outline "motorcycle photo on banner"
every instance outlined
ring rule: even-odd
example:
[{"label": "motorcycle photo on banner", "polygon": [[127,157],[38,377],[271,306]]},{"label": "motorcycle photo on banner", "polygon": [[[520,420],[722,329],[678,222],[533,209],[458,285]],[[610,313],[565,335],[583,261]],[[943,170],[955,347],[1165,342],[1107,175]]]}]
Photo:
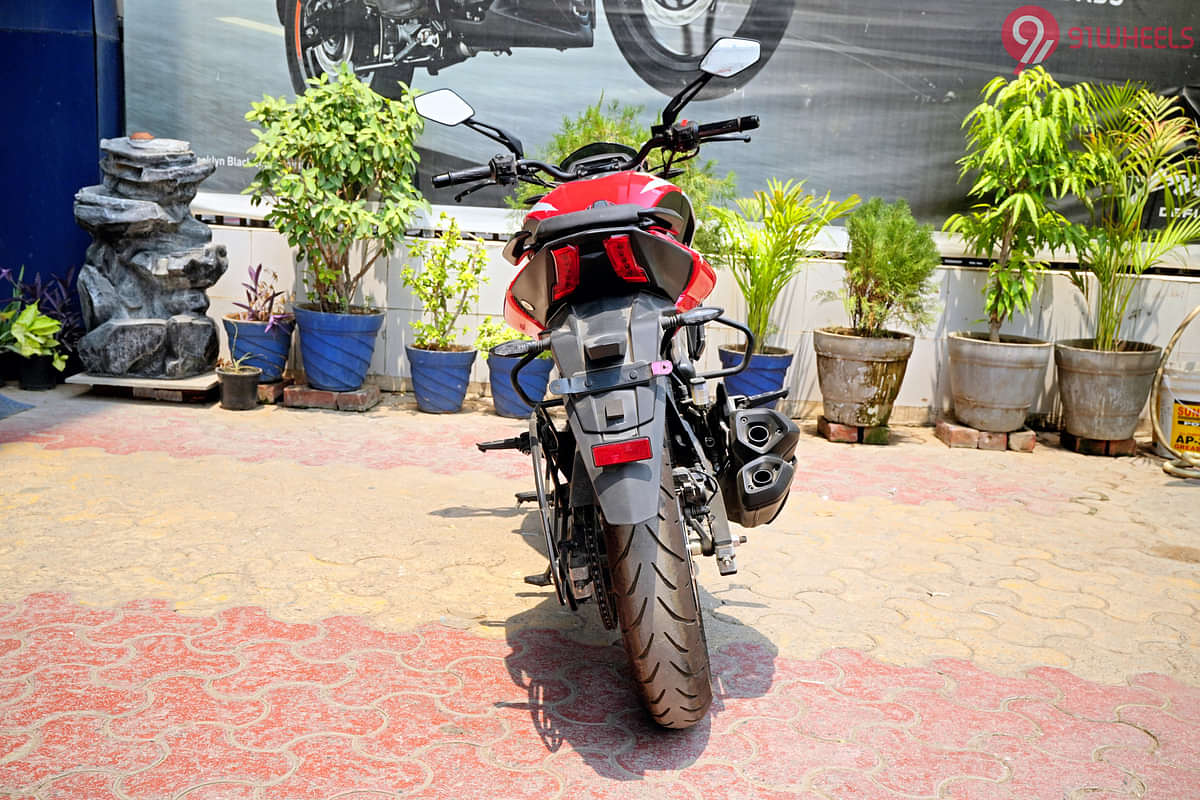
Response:
[{"label": "motorcycle photo on banner", "polygon": [[[596,20],[596,0],[275,0],[279,19],[284,28],[288,69],[295,92],[303,92],[307,80],[347,63],[380,94],[397,99],[419,67],[436,76],[445,68],[484,52],[511,53],[511,48],[549,48],[561,50],[592,47]],[[618,49],[631,68],[651,87],[671,96],[690,81],[704,52],[721,36],[743,36],[760,42],[764,58],[741,74],[706,91],[707,98],[732,92],[753,78],[780,43],[794,9],[794,0],[601,0]]]},{"label": "motorcycle photo on banner", "polygon": [[[480,450],[517,449],[531,456],[536,490],[517,499],[537,502],[549,561],[544,574],[526,577],[528,583],[554,586],[559,602],[572,608],[591,603],[606,629],[620,628],[641,700],[657,724],[670,728],[688,728],[704,718],[712,702],[709,660],[693,556],[714,556],[721,576],[737,572],[735,548],[745,540],[730,529],[731,521],[748,528],[772,521],[782,509],[791,488],[799,429],[789,417],[763,406],[787,394],[787,389],[753,397],[729,396],[721,382],[710,398],[709,382],[744,370],[755,345],[750,329],[701,304],[715,287],[716,273],[691,245],[696,223],[689,200],[669,179],[680,172],[674,165],[696,156],[704,143],[750,140],[742,133],[759,127],[755,115],[702,124],[679,119],[683,108],[715,79],[732,80],[760,61],[759,45],[750,39],[721,38],[700,61],[700,74],[669,101],[641,149],[605,142],[588,143],[555,165],[527,158],[513,135],[474,118],[473,108],[449,88],[416,97],[417,112],[439,124],[470,127],[507,148],[487,164],[433,176],[434,186],[467,185],[460,198],[485,185],[525,182],[546,188],[503,251],[519,271],[505,295],[505,320],[534,339],[498,345],[492,354],[522,358],[512,374],[512,388],[534,409],[527,432],[511,439],[480,443]],[[697,370],[710,322],[734,328],[746,337],[746,356],[737,366],[706,374]],[[521,370],[548,349],[561,377],[549,385],[557,399],[539,402],[527,396],[517,378]],[[567,425],[559,426],[550,410],[563,407]]]}]

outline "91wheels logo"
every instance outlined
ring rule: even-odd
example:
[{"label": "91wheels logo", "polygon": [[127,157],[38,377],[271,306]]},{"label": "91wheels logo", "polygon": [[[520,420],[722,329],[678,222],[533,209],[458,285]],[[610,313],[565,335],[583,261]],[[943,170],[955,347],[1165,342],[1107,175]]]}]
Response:
[{"label": "91wheels logo", "polygon": [[1003,41],[1006,51],[1019,62],[1015,72],[1018,76],[1026,67],[1043,63],[1056,49],[1061,40],[1060,29],[1056,18],[1047,10],[1039,6],[1027,5],[1014,10],[1004,22]]},{"label": "91wheels logo", "polygon": [[[1070,49],[1129,49],[1192,50],[1195,45],[1194,28],[1190,26],[1180,28],[1158,25],[1137,25],[1135,20],[1128,20],[1127,24],[1115,27],[1110,25],[1074,27],[1067,31]],[[1005,49],[1018,63],[1014,73],[1019,75],[1029,66],[1041,64],[1055,52],[1062,40],[1062,32],[1056,17],[1042,6],[1027,5],[1016,9],[1005,19],[1002,36]],[[1122,2],[1090,0],[1091,5],[1121,6]]]}]

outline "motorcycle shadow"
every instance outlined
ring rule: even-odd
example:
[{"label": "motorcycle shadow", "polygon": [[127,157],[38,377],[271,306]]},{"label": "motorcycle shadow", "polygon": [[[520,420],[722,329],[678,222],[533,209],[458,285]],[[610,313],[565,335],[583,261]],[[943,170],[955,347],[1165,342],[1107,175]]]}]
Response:
[{"label": "motorcycle shadow", "polygon": [[[668,730],[655,725],[639,701],[619,630],[605,630],[594,605],[588,603],[573,612],[559,604],[552,587],[530,587],[519,596],[544,598],[540,603],[505,620],[504,625],[510,653],[504,660],[512,682],[526,691],[526,703],[496,703],[498,709],[513,711],[510,726],[527,713],[532,732],[549,753],[558,753],[565,743],[574,754],[561,762],[614,780],[637,781],[650,772],[681,770],[696,762],[706,750],[715,731],[726,731],[733,722],[742,719],[746,700],[763,696],[772,688],[778,650],[770,640],[754,628],[715,611],[725,603],[700,586],[699,595],[709,633],[713,702],[709,715],[688,730]],[[515,533],[545,556],[537,513],[530,513]]]}]

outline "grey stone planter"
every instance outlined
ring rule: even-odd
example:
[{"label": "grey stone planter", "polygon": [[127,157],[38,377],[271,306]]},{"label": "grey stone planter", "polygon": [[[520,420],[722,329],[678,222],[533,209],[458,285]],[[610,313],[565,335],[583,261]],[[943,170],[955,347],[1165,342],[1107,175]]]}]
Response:
[{"label": "grey stone planter", "polygon": [[990,342],[987,333],[956,332],[947,336],[954,413],[959,421],[970,427],[987,432],[1007,433],[1023,428],[1029,410],[1044,382],[1052,346],[1050,342],[1012,336],[1002,336],[1000,342]]},{"label": "grey stone planter", "polygon": [[1121,351],[1109,352],[1092,349],[1092,339],[1059,341],[1054,345],[1060,395],[1062,401],[1064,429],[1076,437],[1099,440],[1124,440],[1132,437],[1147,401],[1162,354],[1162,347],[1138,342],[1123,342]]},{"label": "grey stone planter", "polygon": [[814,347],[817,357],[818,378],[823,400],[824,415],[829,421],[847,425],[870,427],[886,425],[899,391],[914,344],[914,338],[911,334],[892,333],[886,338],[861,337],[846,333],[839,329],[827,328],[814,331]]}]

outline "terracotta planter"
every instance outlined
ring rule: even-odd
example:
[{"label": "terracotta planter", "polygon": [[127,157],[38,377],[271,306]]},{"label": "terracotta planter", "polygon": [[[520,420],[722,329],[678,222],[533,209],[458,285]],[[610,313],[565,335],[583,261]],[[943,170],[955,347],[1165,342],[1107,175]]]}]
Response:
[{"label": "terracotta planter", "polygon": [[883,337],[863,337],[851,334],[842,329],[828,328],[814,331],[814,347],[817,357],[818,379],[822,395],[824,415],[829,421],[847,425],[870,427],[886,425],[902,383],[915,340],[911,334],[889,332]]},{"label": "terracotta planter", "polygon": [[1118,352],[1093,350],[1091,339],[1059,341],[1055,345],[1055,360],[1057,368],[1060,397],[1063,405],[1063,428],[1076,437],[1099,440],[1125,440],[1133,436],[1148,399],[1162,355],[1162,347],[1138,342],[1122,342]]},{"label": "terracotta planter", "polygon": [[1006,433],[1023,428],[1030,408],[1043,385],[1052,347],[1050,342],[1012,336],[1002,336],[1000,342],[991,342],[986,333],[957,332],[947,337],[950,366],[950,374],[955,416],[965,425],[982,431]]}]

